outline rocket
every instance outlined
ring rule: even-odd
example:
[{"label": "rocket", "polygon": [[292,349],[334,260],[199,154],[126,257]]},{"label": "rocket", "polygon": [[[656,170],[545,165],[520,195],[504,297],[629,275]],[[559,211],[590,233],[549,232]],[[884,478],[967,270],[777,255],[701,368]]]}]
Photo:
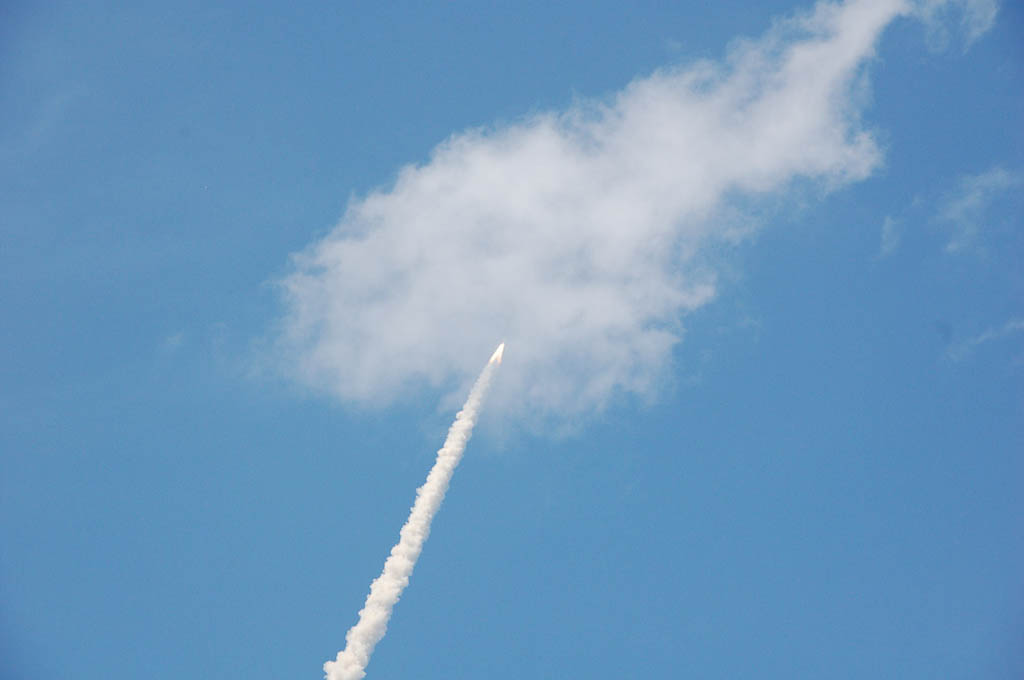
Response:
[{"label": "rocket", "polygon": [[505,344],[506,343],[502,342],[495,351],[491,357],[488,363],[494,363],[501,364]]}]

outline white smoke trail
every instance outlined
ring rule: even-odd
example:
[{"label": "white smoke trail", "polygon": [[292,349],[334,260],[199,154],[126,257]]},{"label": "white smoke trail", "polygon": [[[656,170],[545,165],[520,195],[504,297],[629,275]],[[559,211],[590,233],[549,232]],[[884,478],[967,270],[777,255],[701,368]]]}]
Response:
[{"label": "white smoke trail", "polygon": [[373,582],[358,621],[346,634],[346,648],[339,652],[335,660],[324,663],[325,679],[330,680],[361,680],[365,675],[365,670],[375,646],[384,637],[393,608],[407,585],[425,541],[429,535],[431,523],[444,498],[454,471],[460,461],[472,431],[495,369],[501,363],[504,346],[503,342],[494,353],[474,384],[462,409],[457,415],[425,483],[417,491],[417,496],[407,521],[401,530],[399,542],[393,547],[380,576]]}]

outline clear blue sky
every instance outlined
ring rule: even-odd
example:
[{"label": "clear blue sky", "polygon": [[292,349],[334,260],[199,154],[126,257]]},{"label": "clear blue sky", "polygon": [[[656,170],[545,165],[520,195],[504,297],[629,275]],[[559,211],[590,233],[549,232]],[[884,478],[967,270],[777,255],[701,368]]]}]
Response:
[{"label": "clear blue sky", "polygon": [[[472,376],[503,337],[510,341],[492,402],[457,474],[413,578],[369,667],[369,678],[1019,678],[1024,676],[1024,49],[1021,5],[973,0],[918,5],[917,16],[892,19],[820,110],[802,103],[822,58],[784,78],[773,59],[807,37],[775,24],[812,5],[726,1],[715,3],[351,3],[319,4],[15,3],[0,19],[0,676],[7,678],[314,678],[343,645]],[[594,154],[489,155],[436,194],[418,189],[510,130],[529,141],[551,111],[568,146],[579,141],[563,113],[607,119],[642,123],[591,127]],[[673,109],[650,74],[692,74],[696,63],[714,64],[718,75]],[[681,123],[723,83],[736,85],[714,117]],[[350,249],[320,270],[291,258],[337,242]],[[359,298],[360,284],[393,274],[410,285]],[[776,92],[779,116],[757,118],[754,104]],[[528,314],[494,312],[478,300],[478,290]],[[622,93],[631,81],[654,92],[639,105]],[[750,45],[769,62],[762,72],[739,57]],[[475,284],[446,292],[447,277],[466,271]],[[422,170],[398,188],[395,179],[410,162]],[[354,234],[379,235],[385,246],[360,246]],[[289,299],[281,282],[312,282]],[[506,224],[508,197],[525,214]],[[584,259],[567,280],[569,251]],[[454,138],[450,156],[432,149]]]}]

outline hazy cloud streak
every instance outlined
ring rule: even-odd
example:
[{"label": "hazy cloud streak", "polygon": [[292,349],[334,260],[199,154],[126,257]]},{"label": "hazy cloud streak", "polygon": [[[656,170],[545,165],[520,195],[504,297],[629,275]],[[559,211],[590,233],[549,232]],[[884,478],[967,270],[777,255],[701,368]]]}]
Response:
[{"label": "hazy cloud streak", "polygon": [[972,353],[979,346],[994,341],[1003,339],[1024,331],[1024,319],[1015,318],[1009,320],[999,327],[989,329],[973,337],[967,339],[949,348],[946,353],[947,357],[951,360],[956,361],[962,360]]}]

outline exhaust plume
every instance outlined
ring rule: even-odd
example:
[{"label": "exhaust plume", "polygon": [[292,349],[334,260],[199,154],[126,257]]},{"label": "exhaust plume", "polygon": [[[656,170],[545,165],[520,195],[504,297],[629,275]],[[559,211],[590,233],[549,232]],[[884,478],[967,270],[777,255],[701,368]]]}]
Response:
[{"label": "exhaust plume", "polygon": [[365,670],[375,646],[384,636],[394,607],[408,583],[416,562],[430,531],[431,523],[444,498],[454,471],[462,457],[496,367],[501,363],[504,347],[503,342],[496,350],[475,382],[463,407],[458,413],[425,483],[417,491],[416,498],[407,521],[401,530],[399,542],[393,547],[381,574],[371,585],[370,592],[357,622],[346,634],[346,646],[335,659],[324,664],[325,678],[329,680],[361,680],[365,675]]}]

